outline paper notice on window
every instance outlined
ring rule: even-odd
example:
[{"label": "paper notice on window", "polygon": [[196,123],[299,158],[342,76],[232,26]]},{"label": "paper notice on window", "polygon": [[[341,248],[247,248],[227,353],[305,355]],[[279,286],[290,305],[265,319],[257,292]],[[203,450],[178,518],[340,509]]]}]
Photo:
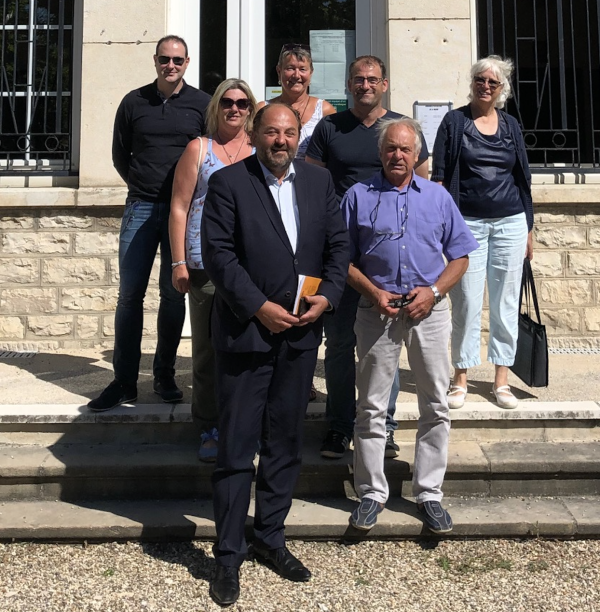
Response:
[{"label": "paper notice on window", "polygon": [[311,80],[310,93],[321,98],[335,97],[336,98],[345,98],[345,82],[346,68],[345,64],[331,63],[318,63],[314,62],[315,69]]},{"label": "paper notice on window", "polygon": [[346,98],[346,87],[347,73],[350,62],[355,58],[356,39],[354,30],[310,30],[310,42],[314,71],[311,81],[310,94],[325,98]]}]

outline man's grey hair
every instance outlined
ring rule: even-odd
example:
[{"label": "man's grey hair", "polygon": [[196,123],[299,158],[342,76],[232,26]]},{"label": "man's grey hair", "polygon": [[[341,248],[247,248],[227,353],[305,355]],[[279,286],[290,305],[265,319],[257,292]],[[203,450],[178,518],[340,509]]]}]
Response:
[{"label": "man's grey hair", "polygon": [[390,128],[403,125],[415,133],[415,151],[416,155],[420,154],[422,147],[422,135],[420,123],[416,120],[408,117],[402,117],[400,118],[394,118],[385,120],[380,122],[377,128],[378,132],[378,149],[380,154],[382,152],[383,146]]},{"label": "man's grey hair", "polygon": [[491,55],[477,61],[471,68],[471,91],[468,96],[470,102],[473,98],[473,78],[490,69],[497,80],[502,83],[502,89],[498,97],[495,102],[495,107],[502,109],[508,99],[512,96],[511,77],[515,66],[510,58],[503,58],[497,55]]}]

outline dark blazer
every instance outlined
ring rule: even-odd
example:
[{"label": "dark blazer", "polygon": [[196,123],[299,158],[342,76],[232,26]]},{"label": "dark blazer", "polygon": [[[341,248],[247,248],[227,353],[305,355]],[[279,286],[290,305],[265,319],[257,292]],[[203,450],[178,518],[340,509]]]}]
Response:
[{"label": "dark blazer", "polygon": [[[346,227],[337,202],[330,173],[324,169],[294,159],[296,199],[299,211],[299,232],[296,254],[292,250],[280,214],[267,185],[258,158],[254,155],[211,175],[204,207],[202,223],[202,253],[205,270],[216,289],[211,325],[213,346],[218,350],[234,352],[268,352],[281,334],[273,334],[253,316],[268,299],[291,311],[297,290],[298,274],[323,278],[319,293],[325,296],[335,309],[342,295],[349,265],[349,245]],[[322,317],[316,323],[300,327],[294,327],[282,333],[290,346],[302,350],[314,349],[320,345],[322,337]]]}]

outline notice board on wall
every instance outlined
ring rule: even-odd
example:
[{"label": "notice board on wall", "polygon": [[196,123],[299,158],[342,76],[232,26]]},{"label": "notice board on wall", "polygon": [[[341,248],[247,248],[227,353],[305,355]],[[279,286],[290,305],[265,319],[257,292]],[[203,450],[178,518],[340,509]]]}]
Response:
[{"label": "notice board on wall", "polygon": [[413,118],[419,121],[421,125],[423,134],[430,154],[432,153],[438,128],[443,118],[448,111],[452,110],[453,106],[452,102],[448,101],[440,102],[427,102],[415,101],[413,105]]}]

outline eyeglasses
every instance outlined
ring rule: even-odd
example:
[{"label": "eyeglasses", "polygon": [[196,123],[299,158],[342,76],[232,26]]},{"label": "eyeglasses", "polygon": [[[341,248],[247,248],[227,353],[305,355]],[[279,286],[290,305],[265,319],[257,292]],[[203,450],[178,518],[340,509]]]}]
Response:
[{"label": "eyeglasses", "polygon": [[222,97],[219,102],[221,108],[226,109],[232,109],[234,105],[241,111],[247,110],[251,105],[249,98],[241,98],[236,100],[226,97]]},{"label": "eyeglasses", "polygon": [[157,57],[158,64],[163,65],[168,65],[172,60],[174,65],[178,66],[182,66],[187,58],[176,56],[177,57],[172,57],[161,55]]},{"label": "eyeglasses", "polygon": [[473,81],[476,85],[483,86],[487,83],[491,92],[495,91],[498,88],[503,86],[502,82],[492,79],[486,78],[478,76],[473,77]]},{"label": "eyeglasses", "polygon": [[408,191],[405,192],[405,197],[403,205],[399,208],[400,193],[397,194],[395,210],[399,228],[400,228],[398,232],[385,232],[376,230],[375,226],[378,216],[382,191],[380,191],[379,194],[377,204],[370,214],[370,221],[372,226],[372,230],[375,236],[381,237],[382,241],[387,239],[391,241],[398,240],[404,236],[406,230],[408,217]]},{"label": "eyeglasses", "polygon": [[355,77],[351,80],[355,86],[362,86],[365,80],[368,82],[369,86],[375,86],[384,81],[383,77],[378,78],[376,77]]},{"label": "eyeglasses", "polygon": [[299,43],[285,43],[282,47],[280,53],[280,58],[283,53],[293,51],[299,50],[304,50],[310,54],[311,50],[310,45]]}]

